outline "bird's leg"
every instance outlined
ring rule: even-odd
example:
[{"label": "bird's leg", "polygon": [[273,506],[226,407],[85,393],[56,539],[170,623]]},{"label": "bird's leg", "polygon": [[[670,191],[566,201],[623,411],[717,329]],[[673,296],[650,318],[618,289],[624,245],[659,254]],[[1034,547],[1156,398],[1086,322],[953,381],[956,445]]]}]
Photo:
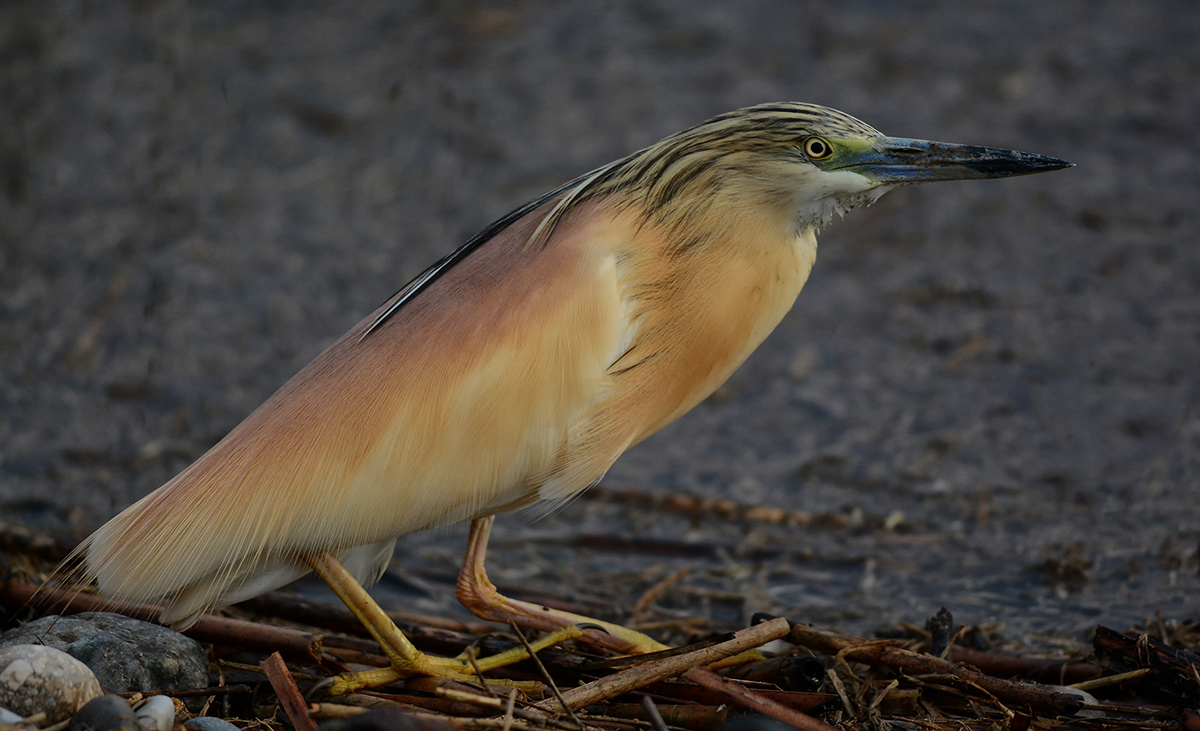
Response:
[{"label": "bird's leg", "polygon": [[[476,660],[474,665],[463,659],[429,656],[417,649],[337,558],[326,551],[304,555],[304,560],[333,590],[379,644],[389,661],[389,668],[339,675],[334,680],[329,693],[337,695],[368,687],[382,686],[413,675],[422,675],[463,680],[476,680],[475,669],[483,672],[526,659],[530,654],[521,647]],[[543,637],[530,646],[534,652],[570,639],[582,638],[582,631],[572,626]]]},{"label": "bird's leg", "polygon": [[471,525],[467,550],[457,584],[457,598],[471,612],[484,619],[499,622],[513,622],[519,625],[551,633],[575,625],[593,625],[603,629],[586,629],[583,633],[582,641],[623,654],[641,654],[670,649],[646,635],[622,626],[563,611],[509,598],[501,595],[487,577],[484,564],[489,536],[494,516],[474,519]]}]

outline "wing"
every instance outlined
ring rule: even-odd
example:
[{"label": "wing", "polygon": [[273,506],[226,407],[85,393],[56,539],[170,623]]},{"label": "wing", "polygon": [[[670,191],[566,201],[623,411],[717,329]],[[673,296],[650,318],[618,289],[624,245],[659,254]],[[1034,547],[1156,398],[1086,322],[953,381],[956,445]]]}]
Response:
[{"label": "wing", "polygon": [[[87,540],[88,568],[106,595],[136,601],[168,599],[167,621],[185,624],[205,610],[285,583],[305,572],[297,557],[307,551],[347,552],[357,546],[380,545],[412,530],[452,523],[538,500],[538,487],[552,479],[560,491],[580,490],[603,473],[629,441],[614,434],[612,445],[593,444],[585,459],[572,441],[573,426],[608,394],[610,367],[629,343],[616,250],[631,234],[592,200],[565,212],[547,199],[421,282],[399,293],[405,307],[385,304],[308,365],[210,451],[168,483],[122,513]],[[543,245],[527,245],[549,212],[559,216]]]}]

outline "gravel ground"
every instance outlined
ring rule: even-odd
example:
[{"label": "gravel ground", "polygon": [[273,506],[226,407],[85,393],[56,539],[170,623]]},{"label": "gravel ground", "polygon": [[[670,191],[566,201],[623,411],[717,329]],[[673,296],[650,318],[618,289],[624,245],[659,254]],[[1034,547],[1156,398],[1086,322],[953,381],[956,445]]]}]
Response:
[{"label": "gravel ground", "polygon": [[[628,606],[650,583],[684,566],[695,570],[663,600],[660,614],[702,613],[732,623],[761,608],[854,631],[893,621],[921,622],[945,604],[964,622],[1003,622],[1011,633],[1078,633],[1099,622],[1119,626],[1151,616],[1194,617],[1199,593],[1200,249],[1189,234],[1200,222],[1200,13],[1191,0],[1013,2],[569,2],[113,3],[23,1],[0,5],[0,520],[80,537],[194,460],[314,355],[417,272],[501,214],[565,180],[723,110],[781,98],[822,103],[848,111],[889,134],[1021,148],[1074,160],[1077,169],[1017,180],[944,184],[900,190],[827,229],[810,283],[781,327],[714,398],[619,461],[606,484],[729,499],[837,517],[796,528],[703,520],[586,499],[531,525],[519,515],[500,519],[492,565],[498,581]],[[454,600],[444,583],[419,578],[451,573],[465,534],[463,527],[405,538],[381,593],[414,607],[450,611]],[[655,538],[697,547],[668,556],[583,549],[569,541],[577,532]]]}]

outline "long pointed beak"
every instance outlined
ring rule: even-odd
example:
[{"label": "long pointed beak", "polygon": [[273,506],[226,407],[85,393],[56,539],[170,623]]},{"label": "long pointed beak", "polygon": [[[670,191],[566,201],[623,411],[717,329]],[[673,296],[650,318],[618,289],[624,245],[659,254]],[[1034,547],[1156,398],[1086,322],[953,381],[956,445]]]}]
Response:
[{"label": "long pointed beak", "polygon": [[882,183],[901,184],[933,181],[996,178],[1039,173],[1075,166],[1071,162],[1043,155],[1007,149],[937,142],[904,138],[879,137],[858,156],[837,167],[855,172]]}]

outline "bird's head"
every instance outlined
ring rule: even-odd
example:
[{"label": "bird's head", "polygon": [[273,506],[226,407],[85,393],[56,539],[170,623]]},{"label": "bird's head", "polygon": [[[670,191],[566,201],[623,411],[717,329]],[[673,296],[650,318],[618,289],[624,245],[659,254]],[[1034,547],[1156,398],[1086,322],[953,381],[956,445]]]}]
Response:
[{"label": "bird's head", "polygon": [[603,187],[637,193],[646,210],[663,219],[688,218],[711,212],[714,205],[754,210],[766,206],[785,214],[797,229],[817,227],[855,207],[871,203],[897,186],[933,181],[994,178],[1043,172],[1073,166],[1064,160],[1026,152],[885,136],[854,117],[823,106],[791,102],[760,105],[726,113],[672,136],[615,164],[602,175]]}]

